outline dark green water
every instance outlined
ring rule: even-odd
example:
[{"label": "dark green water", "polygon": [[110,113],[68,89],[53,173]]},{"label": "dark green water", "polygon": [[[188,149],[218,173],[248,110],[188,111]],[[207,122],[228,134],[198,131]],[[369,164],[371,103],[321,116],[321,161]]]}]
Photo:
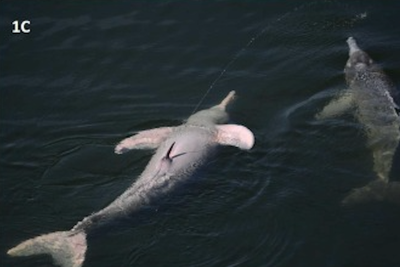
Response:
[{"label": "dark green water", "polygon": [[[125,190],[143,170],[151,155],[150,151],[134,151],[125,155],[115,155],[112,150],[118,141],[139,130],[169,125],[178,125],[189,116],[209,87],[214,85],[200,107],[205,108],[218,102],[231,90],[236,90],[239,99],[230,107],[231,121],[249,127],[256,135],[256,146],[248,153],[224,146],[202,173],[192,179],[190,184],[155,207],[134,216],[131,224],[119,223],[88,239],[88,252],[84,266],[175,266],[190,266],[359,267],[400,267],[400,207],[388,202],[373,202],[344,208],[340,201],[354,188],[361,187],[376,178],[372,170],[372,157],[358,123],[350,116],[317,123],[313,117],[329,100],[335,91],[345,87],[343,70],[347,57],[346,37],[354,36],[362,47],[380,64],[400,88],[400,4],[395,1],[69,1],[0,1],[0,187],[0,266],[52,266],[49,257],[9,258],[6,250],[22,241],[40,234],[69,229],[85,216],[104,207]],[[31,21],[29,34],[12,34],[12,22],[17,19]],[[393,177],[400,177],[400,160],[395,158]]]}]

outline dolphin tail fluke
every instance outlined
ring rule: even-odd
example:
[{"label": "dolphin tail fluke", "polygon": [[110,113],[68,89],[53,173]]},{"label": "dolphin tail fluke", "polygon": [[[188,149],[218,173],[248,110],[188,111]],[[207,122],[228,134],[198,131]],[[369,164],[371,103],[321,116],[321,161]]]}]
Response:
[{"label": "dolphin tail fluke", "polygon": [[235,91],[233,90],[231,91],[230,91],[228,95],[221,101],[222,102],[215,107],[217,107],[223,110],[225,110],[227,105],[234,100],[235,96]]},{"label": "dolphin tail fluke", "polygon": [[347,196],[342,200],[342,204],[347,205],[351,205],[364,203],[371,202],[377,202],[381,201],[390,202],[395,204],[400,205],[400,182],[386,182],[382,180],[377,180],[370,183],[363,187],[355,189]]},{"label": "dolphin tail fluke", "polygon": [[354,52],[362,50],[358,47],[358,46],[355,39],[353,37],[349,37],[347,40],[347,43],[349,47],[349,55],[351,56]]},{"label": "dolphin tail fluke", "polygon": [[54,232],[49,234],[41,235],[25,241],[7,251],[7,254],[11,256],[27,256],[39,254],[47,254],[51,255],[57,265],[64,267],[81,267],[84,261],[86,249],[87,249],[86,234],[83,232],[62,231],[60,232]]}]

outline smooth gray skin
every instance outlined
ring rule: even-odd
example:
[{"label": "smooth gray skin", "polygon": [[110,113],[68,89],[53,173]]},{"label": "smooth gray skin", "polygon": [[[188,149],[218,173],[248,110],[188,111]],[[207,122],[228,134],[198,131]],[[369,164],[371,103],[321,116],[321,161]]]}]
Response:
[{"label": "smooth gray skin", "polygon": [[235,98],[232,90],[220,104],[209,109],[200,111],[192,115],[183,125],[176,127],[164,127],[143,131],[120,142],[114,152],[121,154],[131,149],[158,148],[140,176],[124,193],[103,209],[86,217],[75,225],[70,231],[56,232],[39,236],[25,241],[8,251],[10,256],[24,256],[47,253],[51,255],[56,263],[64,267],[79,267],[83,264],[87,247],[86,236],[91,230],[119,217],[131,214],[152,203],[169,192],[178,185],[186,180],[200,167],[205,164],[210,154],[215,150],[218,145],[230,145],[249,150],[254,145],[254,136],[246,127],[238,125],[219,125],[228,121],[228,115],[225,110],[226,106]]}]

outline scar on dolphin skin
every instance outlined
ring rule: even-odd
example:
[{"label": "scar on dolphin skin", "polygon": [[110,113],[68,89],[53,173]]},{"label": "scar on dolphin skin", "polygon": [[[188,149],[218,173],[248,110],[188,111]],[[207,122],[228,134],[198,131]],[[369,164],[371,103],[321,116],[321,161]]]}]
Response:
[{"label": "scar on dolphin skin", "polygon": [[176,142],[173,142],[165,157],[165,159],[170,160],[172,162],[173,159],[186,154],[189,152],[183,152],[175,155],[171,157],[171,153],[174,146]]},{"label": "scar on dolphin skin", "polygon": [[176,142],[173,142],[166,154],[162,159],[158,168],[158,170],[156,174],[153,176],[161,175],[159,174],[165,175],[167,174],[170,167],[173,162],[173,159],[183,155],[187,154],[187,152],[183,152],[172,156],[171,155],[172,150]]}]

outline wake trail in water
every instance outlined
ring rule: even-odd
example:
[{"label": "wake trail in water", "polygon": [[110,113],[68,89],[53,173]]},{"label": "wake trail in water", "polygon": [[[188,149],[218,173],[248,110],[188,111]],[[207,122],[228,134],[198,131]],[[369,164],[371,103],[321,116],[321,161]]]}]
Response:
[{"label": "wake trail in water", "polygon": [[[214,81],[212,82],[195,107],[191,113],[194,114],[214,87],[216,83],[220,81],[220,80],[226,73],[230,68],[245,51],[268,30],[276,26],[276,23],[279,23],[286,18],[290,16],[295,13],[299,12],[309,7],[320,4],[342,4],[329,0],[324,1],[315,1],[303,4],[299,6],[292,9],[292,10],[285,13],[281,16],[273,21],[268,23],[267,25],[262,27],[246,44],[243,48],[241,48],[225,66]],[[354,23],[364,19],[369,15],[366,11],[365,12],[358,14],[353,18],[351,22]]]}]

